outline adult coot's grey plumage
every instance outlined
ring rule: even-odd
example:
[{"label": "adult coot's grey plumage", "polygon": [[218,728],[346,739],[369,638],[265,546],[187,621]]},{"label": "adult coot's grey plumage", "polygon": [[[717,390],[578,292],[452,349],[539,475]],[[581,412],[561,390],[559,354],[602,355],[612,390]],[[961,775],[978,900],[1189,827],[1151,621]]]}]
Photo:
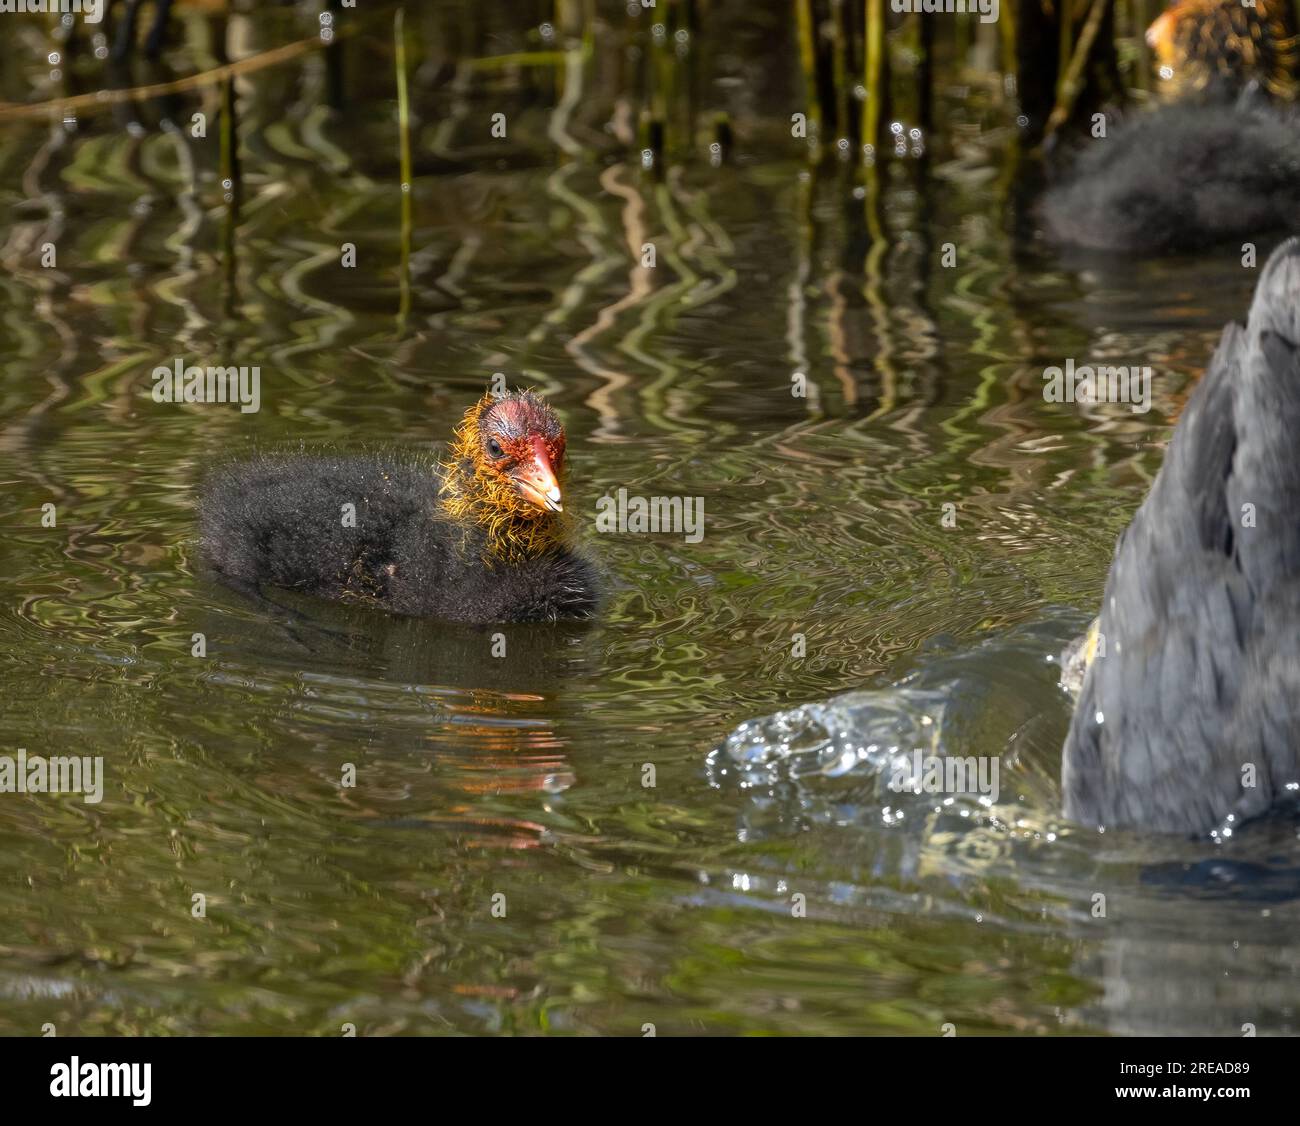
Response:
[{"label": "adult coot's grey plumage", "polygon": [[566,434],[550,406],[530,392],[515,392],[475,403],[457,428],[448,459],[441,466],[394,454],[342,455],[272,455],[220,467],[204,482],[199,499],[199,529],[204,558],[220,579],[242,590],[255,591],[265,585],[295,589],[326,598],[370,603],[399,614],[469,622],[519,622],[587,617],[597,608],[597,582],[593,566],[572,549],[560,502]]},{"label": "adult coot's grey plumage", "polygon": [[1261,274],[1246,326],[1230,325],[1175,429],[1166,458],[1149,495],[1119,540],[1104,594],[1098,632],[1064,750],[1063,783],[1067,816],[1080,822],[1197,834],[1263,813],[1294,795],[1300,782],[1300,240],[1290,239],[1273,254]]},{"label": "adult coot's grey plumage", "polygon": [[1300,226],[1300,118],[1284,103],[1295,96],[1297,45],[1290,0],[1179,0],[1154,22],[1147,35],[1165,74],[1167,90],[1177,101],[1138,115],[1085,142],[1044,196],[1039,215],[1050,240],[1104,251],[1137,254],[1184,251]]}]

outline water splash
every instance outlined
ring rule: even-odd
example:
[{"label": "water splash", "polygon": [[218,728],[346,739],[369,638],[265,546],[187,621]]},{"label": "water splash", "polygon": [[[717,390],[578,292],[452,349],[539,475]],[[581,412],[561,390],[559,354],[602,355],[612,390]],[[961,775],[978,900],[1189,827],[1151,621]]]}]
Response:
[{"label": "water splash", "polygon": [[[962,648],[937,639],[914,656],[916,667],[887,686],[854,691],[740,723],[706,758],[706,772],[715,789],[735,788],[747,796],[740,833],[747,839],[822,824],[909,824],[924,834],[995,823],[1007,826],[1049,822],[1056,816],[1055,769],[1050,760],[1069,716],[1052,681],[1061,637],[1078,631],[1074,615],[1015,628]],[[935,788],[926,774],[936,768],[944,778],[961,780]],[[1036,748],[1026,759],[1021,750],[1029,744]]]},{"label": "water splash", "polygon": [[934,689],[895,688],[852,692],[825,702],[808,704],[741,724],[726,738],[711,761],[729,760],[746,784],[762,784],[776,780],[778,773],[794,779],[817,775],[834,778],[854,772],[884,774],[900,769],[914,750],[938,754],[950,694]]}]

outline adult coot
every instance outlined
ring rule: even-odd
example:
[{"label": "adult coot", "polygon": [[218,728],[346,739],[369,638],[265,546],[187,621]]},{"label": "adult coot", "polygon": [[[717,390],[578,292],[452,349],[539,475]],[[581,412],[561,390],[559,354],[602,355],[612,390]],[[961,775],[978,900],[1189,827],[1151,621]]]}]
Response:
[{"label": "adult coot", "polygon": [[1149,495],[1118,542],[1095,631],[1082,651],[1087,668],[1064,750],[1063,781],[1066,814],[1080,822],[1199,834],[1263,813],[1299,794],[1300,781],[1300,240],[1290,239],[1274,252],[1261,274],[1245,327],[1231,323],[1176,427],[1165,459]]}]

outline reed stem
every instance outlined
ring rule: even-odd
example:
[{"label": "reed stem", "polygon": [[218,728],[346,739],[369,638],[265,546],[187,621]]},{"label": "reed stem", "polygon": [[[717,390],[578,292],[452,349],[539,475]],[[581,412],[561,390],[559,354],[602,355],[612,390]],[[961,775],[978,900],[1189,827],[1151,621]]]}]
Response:
[{"label": "reed stem", "polygon": [[887,97],[888,74],[885,53],[885,0],[865,0],[865,53],[864,82],[866,97],[863,109],[862,141],[879,154],[881,135]]},{"label": "reed stem", "polygon": [[405,9],[400,7],[394,15],[394,36],[399,128],[399,148],[401,191],[400,295],[398,317],[399,325],[404,325],[410,308],[410,262],[412,227],[412,165],[410,135],[410,107],[407,80],[407,58],[405,36]]}]

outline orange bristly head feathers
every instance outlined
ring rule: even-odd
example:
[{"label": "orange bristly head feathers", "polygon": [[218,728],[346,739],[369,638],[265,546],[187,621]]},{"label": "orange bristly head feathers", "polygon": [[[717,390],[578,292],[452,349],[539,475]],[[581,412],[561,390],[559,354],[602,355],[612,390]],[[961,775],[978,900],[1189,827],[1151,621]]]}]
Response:
[{"label": "orange bristly head feathers", "polygon": [[485,557],[487,561],[516,562],[557,550],[566,539],[562,502],[562,490],[566,439],[563,427],[552,409],[532,391],[517,391],[498,396],[488,394],[469,409],[456,429],[445,463],[441,502],[444,513],[455,523],[477,525],[486,533]]},{"label": "orange bristly head feathers", "polygon": [[1296,97],[1297,37],[1294,17],[1288,6],[1291,0],[1256,0],[1247,6],[1240,0],[1176,0],[1147,28],[1146,41],[1170,80],[1164,91],[1178,98],[1220,83],[1229,90],[1243,89],[1252,79],[1276,97],[1289,100]]}]

